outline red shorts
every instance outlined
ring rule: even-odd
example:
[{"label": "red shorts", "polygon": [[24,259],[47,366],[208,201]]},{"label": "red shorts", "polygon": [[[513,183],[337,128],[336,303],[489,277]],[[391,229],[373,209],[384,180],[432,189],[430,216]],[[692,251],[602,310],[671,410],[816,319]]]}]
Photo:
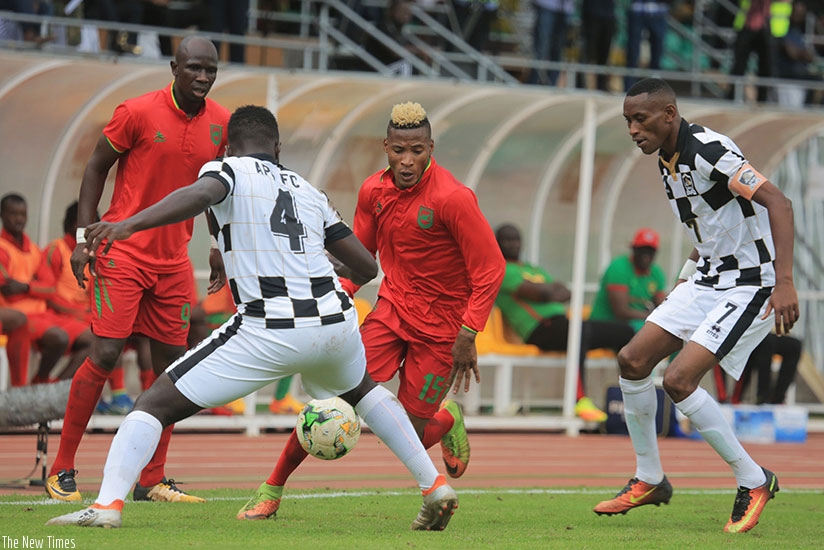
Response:
[{"label": "red shorts", "polygon": [[69,350],[73,346],[77,337],[89,328],[89,324],[79,320],[73,316],[59,314],[51,309],[40,313],[27,314],[30,337],[33,343],[39,341],[44,335],[47,330],[55,326],[62,329],[68,334],[69,340]]},{"label": "red shorts", "polygon": [[92,330],[96,336],[111,338],[126,338],[135,332],[165,344],[185,347],[189,330],[191,309],[196,300],[196,292],[193,269],[189,260],[175,272],[158,273],[145,266],[139,266],[123,256],[113,251],[97,260],[97,277],[93,279],[91,306],[93,315]]},{"label": "red shorts", "polygon": [[416,330],[401,319],[392,304],[384,299],[380,299],[373,310],[366,318],[361,327],[361,333],[366,352],[367,368],[373,379],[378,382],[386,382],[399,372],[399,387],[397,397],[408,413],[421,418],[431,418],[436,412],[448,389],[447,385],[453,364],[452,351],[453,342],[436,342],[419,335]]}]

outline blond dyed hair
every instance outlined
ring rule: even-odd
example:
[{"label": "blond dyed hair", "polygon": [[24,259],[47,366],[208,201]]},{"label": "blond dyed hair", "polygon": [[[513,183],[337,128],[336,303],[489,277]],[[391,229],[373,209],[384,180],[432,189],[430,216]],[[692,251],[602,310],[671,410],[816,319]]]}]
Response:
[{"label": "blond dyed hair", "polygon": [[407,102],[393,105],[390,118],[390,127],[398,129],[412,129],[424,126],[429,123],[425,109],[418,103]]}]

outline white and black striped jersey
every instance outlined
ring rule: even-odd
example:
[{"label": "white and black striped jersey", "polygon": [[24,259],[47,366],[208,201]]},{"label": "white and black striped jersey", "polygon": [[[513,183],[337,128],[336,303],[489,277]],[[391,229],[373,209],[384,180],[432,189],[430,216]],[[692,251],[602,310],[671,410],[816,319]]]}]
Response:
[{"label": "white and black striped jersey", "polygon": [[659,152],[659,164],[665,188],[673,210],[687,229],[700,256],[694,280],[696,284],[721,289],[743,286],[773,287],[775,283],[774,259],[775,253],[767,209],[751,199],[756,190],[767,179],[752,167],[734,142],[728,137],[682,119],[675,154],[668,160]]},{"label": "white and black striped jersey", "polygon": [[206,163],[200,170],[200,176],[207,175],[221,180],[227,188],[227,197],[210,208],[219,229],[218,241],[223,257],[229,285],[238,310],[243,316],[264,319],[268,328],[288,328],[324,325],[343,321],[345,311],[347,316],[353,313],[351,300],[343,291],[331,264],[325,254],[325,243],[345,238],[352,232],[322,192],[316,189],[299,175],[277,164],[273,157],[264,155],[230,157]]}]

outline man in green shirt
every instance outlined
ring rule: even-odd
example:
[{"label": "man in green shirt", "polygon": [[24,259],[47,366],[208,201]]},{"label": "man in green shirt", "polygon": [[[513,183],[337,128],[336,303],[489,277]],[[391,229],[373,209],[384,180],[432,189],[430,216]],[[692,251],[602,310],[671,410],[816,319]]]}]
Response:
[{"label": "man in green shirt", "polygon": [[648,314],[663,301],[666,295],[666,280],[662,269],[654,261],[659,243],[659,236],[653,229],[643,228],[637,231],[631,244],[631,254],[620,255],[610,263],[602,277],[599,290],[593,303],[590,315],[590,320],[619,321],[627,323],[637,332],[644,323]]},{"label": "man in green shirt", "polygon": [[[506,224],[497,228],[496,237],[506,262],[505,276],[496,299],[496,306],[500,308],[503,318],[524,342],[535,345],[545,351],[566,351],[569,325],[566,313],[570,292],[563,283],[555,281],[543,268],[519,261],[521,242],[520,232],[514,225]],[[576,415],[587,421],[604,422],[607,416],[586,395],[584,387],[584,376],[586,352],[592,349],[607,348],[617,352],[632,338],[634,331],[627,324],[610,321],[590,321],[583,322],[579,355],[578,399],[575,409]]]}]

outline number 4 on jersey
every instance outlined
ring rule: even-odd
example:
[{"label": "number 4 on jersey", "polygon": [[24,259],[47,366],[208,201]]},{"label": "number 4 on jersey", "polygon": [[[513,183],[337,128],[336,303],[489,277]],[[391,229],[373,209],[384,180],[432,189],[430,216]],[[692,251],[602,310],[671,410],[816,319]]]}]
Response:
[{"label": "number 4 on jersey", "polygon": [[304,253],[304,247],[303,240],[306,235],[305,228],[298,218],[295,205],[294,198],[290,192],[285,190],[281,189],[278,194],[274,209],[270,217],[270,227],[273,234],[289,238],[290,247],[291,251],[298,253]]}]

